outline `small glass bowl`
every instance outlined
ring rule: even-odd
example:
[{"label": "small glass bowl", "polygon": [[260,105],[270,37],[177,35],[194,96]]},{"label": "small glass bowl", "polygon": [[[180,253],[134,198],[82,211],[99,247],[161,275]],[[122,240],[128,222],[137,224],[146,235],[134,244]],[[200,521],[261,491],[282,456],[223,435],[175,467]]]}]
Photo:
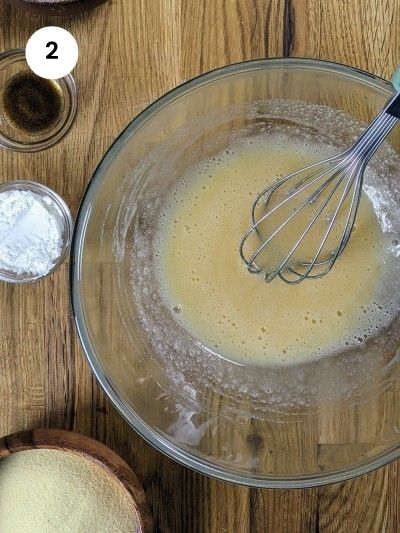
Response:
[{"label": "small glass bowl", "polygon": [[50,198],[53,202],[47,206],[49,211],[54,214],[61,229],[62,237],[63,242],[61,252],[59,257],[52,267],[47,273],[35,276],[28,273],[16,274],[8,270],[0,269],[0,281],[19,284],[33,282],[46,277],[57,269],[63,262],[68,255],[70,246],[73,229],[73,220],[69,208],[63,199],[55,192],[46,186],[36,182],[21,180],[0,184],[0,193],[4,192],[17,190],[22,191],[30,191],[36,194],[42,198]]},{"label": "small glass bowl", "polygon": [[74,121],[77,110],[77,101],[76,86],[73,77],[69,74],[62,78],[55,80],[62,94],[63,108],[60,117],[48,130],[35,133],[27,132],[12,125],[5,115],[1,96],[8,81],[16,75],[25,71],[30,71],[25,55],[25,49],[21,48],[7,51],[0,55],[0,147],[7,148],[19,152],[34,152],[44,150],[58,143],[69,131]]}]

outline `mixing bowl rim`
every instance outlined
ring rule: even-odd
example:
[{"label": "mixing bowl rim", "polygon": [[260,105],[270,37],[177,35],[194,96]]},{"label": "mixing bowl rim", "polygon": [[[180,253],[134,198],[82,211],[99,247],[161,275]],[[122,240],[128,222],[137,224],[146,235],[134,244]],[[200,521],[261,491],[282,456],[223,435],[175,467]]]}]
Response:
[{"label": "mixing bowl rim", "polygon": [[77,215],[72,238],[70,269],[71,305],[78,335],[85,355],[96,378],[114,406],[132,428],[154,447],[174,460],[196,471],[224,481],[260,488],[288,489],[293,488],[309,488],[344,481],[370,472],[400,457],[400,446],[379,455],[372,460],[352,467],[348,467],[328,473],[295,476],[263,477],[252,477],[223,468],[207,461],[179,447],[147,424],[124,400],[106,376],[92,346],[87,329],[80,292],[80,269],[83,249],[82,245],[85,232],[85,224],[90,214],[90,205],[105,170],[128,140],[150,117],[172,101],[195,88],[229,75],[276,67],[293,67],[328,71],[355,78],[381,89],[389,95],[394,91],[392,85],[385,79],[358,68],[340,63],[306,58],[281,58],[257,59],[233,64],[217,68],[182,83],[161,96],[138,114],[123,130],[109,148],[99,163],[85,190]]}]

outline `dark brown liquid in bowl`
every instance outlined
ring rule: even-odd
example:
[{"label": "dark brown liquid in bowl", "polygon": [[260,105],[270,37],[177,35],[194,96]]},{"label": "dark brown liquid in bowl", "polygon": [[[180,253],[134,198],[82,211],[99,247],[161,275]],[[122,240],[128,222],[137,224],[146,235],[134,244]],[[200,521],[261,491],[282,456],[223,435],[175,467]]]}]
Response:
[{"label": "dark brown liquid in bowl", "polygon": [[14,128],[35,135],[47,132],[59,122],[63,112],[64,104],[62,91],[59,85],[56,81],[42,78],[27,70],[19,73],[12,77],[7,83],[3,91],[2,98],[2,107],[5,118],[8,124]]}]

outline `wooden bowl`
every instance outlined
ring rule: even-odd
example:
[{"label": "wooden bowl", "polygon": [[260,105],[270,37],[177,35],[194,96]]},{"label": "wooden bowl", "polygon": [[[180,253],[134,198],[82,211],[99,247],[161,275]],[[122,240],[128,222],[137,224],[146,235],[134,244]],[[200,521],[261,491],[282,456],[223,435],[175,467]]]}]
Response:
[{"label": "wooden bowl", "polygon": [[75,432],[55,429],[33,429],[12,434],[0,439],[0,460],[12,454],[22,451],[37,449],[50,449],[72,453],[90,460],[104,468],[115,481],[122,483],[130,499],[138,517],[139,526],[138,533],[149,533],[153,531],[153,522],[150,509],[143,489],[135,474],[122,458],[105,445],[95,440]]},{"label": "wooden bowl", "polygon": [[35,13],[39,14],[58,15],[56,16],[65,15],[72,15],[96,7],[108,0],[7,0],[8,3],[16,7]]}]

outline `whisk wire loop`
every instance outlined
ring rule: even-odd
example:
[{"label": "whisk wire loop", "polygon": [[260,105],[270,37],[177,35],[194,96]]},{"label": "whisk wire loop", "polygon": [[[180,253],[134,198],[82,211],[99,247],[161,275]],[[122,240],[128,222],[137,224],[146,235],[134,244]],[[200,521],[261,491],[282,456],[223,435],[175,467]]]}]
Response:
[{"label": "whisk wire loop", "polygon": [[[258,196],[253,204],[252,211],[252,216],[253,224],[249,231],[243,236],[240,247],[240,254],[242,258],[247,264],[250,271],[257,272],[262,271],[255,264],[256,259],[274,237],[308,204],[323,190],[321,189],[325,187],[334,179],[332,177],[318,189],[295,210],[286,221],[273,232],[267,240],[262,243],[248,261],[244,254],[244,245],[248,237],[255,231],[259,233],[258,227],[269,217],[279,209],[289,202],[292,198],[305,190],[328,173],[330,169],[329,168],[320,175],[317,170],[308,177],[318,176],[316,178],[302,186],[300,189],[295,187],[293,192],[267,213],[257,220],[255,214],[257,207],[263,198],[269,193],[265,202],[265,208],[268,204],[268,201],[277,187],[281,186],[281,180],[275,184],[267,188]],[[293,177],[303,171],[297,171],[288,176],[285,181]],[[317,164],[306,167],[304,170],[317,166]]]},{"label": "whisk wire loop", "polygon": [[[344,248],[351,232],[351,222],[356,213],[350,210],[348,214],[343,233],[338,247],[332,253],[330,258],[324,261],[318,261],[319,257],[328,238],[337,219],[339,213],[355,181],[359,179],[360,174],[358,171],[355,177],[351,176],[347,183],[335,212],[330,221],[327,229],[319,247],[311,262],[302,262],[302,266],[306,266],[307,270],[302,274],[290,266],[287,271],[297,276],[294,280],[285,276],[282,269],[277,272],[280,278],[290,284],[298,284],[306,278],[313,279],[317,279],[322,277],[330,271]],[[356,209],[358,208],[358,202],[354,202],[357,191],[357,184],[353,190],[353,196],[351,205]],[[315,266],[321,266],[326,265],[325,270],[320,271],[316,274],[310,274]],[[353,167],[352,174],[357,170],[356,166]],[[331,200],[329,198],[326,203]]]},{"label": "whisk wire loop", "polygon": [[[285,266],[296,251],[301,243],[307,235],[309,231],[325,209],[328,203],[338,189],[342,181],[343,177],[341,177],[328,196],[328,197],[308,224],[306,228],[300,237],[294,245],[286,257],[276,269],[270,273],[266,272],[266,281],[271,281]],[[315,197],[320,195],[323,189],[333,181],[340,173],[341,171],[340,167],[333,176],[322,186],[315,192],[315,194],[303,203],[301,207],[306,207],[307,203],[313,202]],[[325,239],[321,244],[321,245],[316,255],[310,265],[309,272],[316,262],[325,242]],[[303,277],[301,274],[299,282],[306,277],[306,273]],[[292,216],[292,217],[301,210],[297,209]],[[282,224],[279,229],[284,226]]]}]

